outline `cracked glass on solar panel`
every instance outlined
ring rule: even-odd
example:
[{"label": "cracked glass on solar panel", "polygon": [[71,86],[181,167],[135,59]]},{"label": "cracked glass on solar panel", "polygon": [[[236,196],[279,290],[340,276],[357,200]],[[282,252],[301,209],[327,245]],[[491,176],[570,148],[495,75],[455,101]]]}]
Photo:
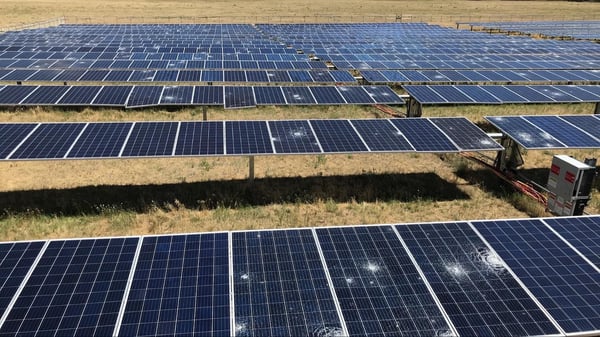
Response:
[{"label": "cracked glass on solar panel", "polygon": [[181,122],[177,143],[175,151],[175,155],[189,156],[212,155],[224,155],[224,145],[223,122],[209,121],[205,121],[203,122]]},{"label": "cracked glass on solar panel", "polygon": [[314,82],[334,82],[334,81],[333,77],[328,73],[330,72],[324,71],[310,70],[309,73],[313,79]]},{"label": "cracked glass on solar panel", "polygon": [[234,297],[235,307],[235,326],[236,336],[336,336],[342,333],[341,323],[319,254],[312,230],[308,229],[295,230],[232,232]]},{"label": "cracked glass on solar panel", "polygon": [[497,151],[503,148],[478,127],[465,118],[459,117],[455,118],[430,118],[429,120],[445,133],[461,150],[470,150],[474,151],[481,150],[493,150]]},{"label": "cracked glass on solar panel", "polygon": [[404,102],[390,87],[386,86],[363,86],[362,88],[367,92],[376,103],[381,104],[403,104]]},{"label": "cracked glass on solar panel", "polygon": [[249,86],[234,87],[230,86],[224,86],[224,108],[238,108],[255,107],[256,103],[254,95],[253,88]]},{"label": "cracked glass on solar panel", "polygon": [[158,105],[160,101],[163,88],[162,86],[135,86],[131,92],[126,105],[128,107],[141,107]]},{"label": "cracked glass on solar panel", "polygon": [[287,104],[282,91],[281,87],[265,86],[257,86],[253,88],[257,104],[264,105],[283,105]]},{"label": "cracked glass on solar panel", "polygon": [[223,87],[219,86],[196,86],[194,89],[193,105],[224,105],[223,94]]},{"label": "cracked glass on solar panel", "polygon": [[11,300],[17,291],[40,252],[45,242],[37,241],[35,242],[20,242],[0,244],[0,275],[0,317],[4,314]]},{"label": "cracked glass on solar panel", "polygon": [[0,159],[6,158],[25,137],[30,134],[33,129],[38,125],[36,124],[26,124],[16,123],[14,124],[6,124],[0,125]]},{"label": "cracked glass on solar panel", "polygon": [[563,120],[557,116],[523,116],[523,118],[550,134],[556,139],[569,147],[586,148],[600,148],[600,140],[592,137],[586,133]]},{"label": "cracked glass on solar panel", "polygon": [[559,217],[546,219],[542,220],[546,223],[586,257],[600,269],[600,217],[593,216],[591,217],[573,217],[563,218]]},{"label": "cracked glass on solar panel", "polygon": [[191,105],[192,103],[194,87],[190,86],[165,86],[162,92],[160,103],[162,105]]},{"label": "cracked glass on solar panel", "polygon": [[94,100],[93,99],[92,105],[103,106],[125,106],[128,98],[133,88],[132,86],[103,86],[102,90],[98,94]]},{"label": "cracked glass on solar panel", "polygon": [[118,156],[134,123],[90,123],[83,132],[68,154],[66,158],[99,158],[118,157]]},{"label": "cracked glass on solar panel", "polygon": [[554,102],[555,100],[527,86],[517,85],[511,85],[506,87],[512,91],[525,98],[530,103],[543,103]]},{"label": "cracked glass on solar panel", "polygon": [[56,104],[59,105],[89,105],[94,99],[99,92],[102,87],[100,86],[72,86],[69,90]]},{"label": "cracked glass on solar panel", "polygon": [[372,119],[370,120],[351,120],[351,122],[354,127],[361,136],[371,151],[414,151],[413,147],[408,142],[401,132],[392,125],[388,119]]},{"label": "cracked glass on solar panel", "polygon": [[273,154],[273,149],[271,143],[271,138],[265,121],[226,121],[226,155],[241,154]]},{"label": "cracked glass on solar panel", "polygon": [[516,141],[525,148],[529,149],[560,148],[564,148],[565,146],[545,131],[541,130],[522,118],[517,116],[500,117],[492,116],[486,116],[485,118],[504,133]]},{"label": "cracked glass on solar panel", "polygon": [[580,102],[580,100],[560,90],[553,86],[547,85],[538,85],[530,87],[533,89],[549,97],[555,101],[560,102]]},{"label": "cracked glass on solar panel", "polygon": [[348,120],[310,120],[309,122],[313,128],[316,136],[324,152],[331,153],[356,152],[367,152],[368,150],[353,127]]},{"label": "cracked glass on solar panel", "polygon": [[311,105],[316,104],[316,102],[312,95],[312,94],[308,87],[283,86],[285,87],[281,87],[286,100],[288,105]]},{"label": "cracked glass on solar panel", "polygon": [[16,105],[18,104],[35,90],[39,87],[35,86],[7,86],[2,90],[0,92],[0,104],[5,105]]},{"label": "cracked glass on solar panel", "polygon": [[111,336],[114,329],[138,242],[138,238],[114,238],[112,239],[99,239],[52,241],[43,254],[0,330],[0,336],[13,336],[17,335],[40,336],[56,335],[63,336]]},{"label": "cracked glass on solar panel", "polygon": [[562,119],[570,123],[581,129],[591,135],[597,138],[600,138],[600,120],[592,115],[572,115],[568,116],[558,116]]},{"label": "cracked glass on solar panel", "polygon": [[362,87],[338,86],[337,88],[340,93],[344,98],[347,103],[352,104],[374,104],[375,102],[371,95],[365,91]]},{"label": "cracked glass on solar panel", "polygon": [[321,150],[317,141],[307,121],[293,120],[288,121],[267,121],[272,135],[272,141],[274,145],[276,153],[320,153]]},{"label": "cracked glass on solar panel", "polygon": [[267,71],[267,75],[271,83],[288,82],[292,81],[287,71]]},{"label": "cracked glass on solar panel", "polygon": [[367,227],[321,228],[316,230],[323,254],[350,336],[430,336],[451,335],[451,331],[441,312],[391,226],[365,226]]},{"label": "cracked glass on solar panel", "polygon": [[317,104],[345,104],[346,102],[342,96],[335,87],[331,86],[313,86],[309,88],[313,95],[315,99]]},{"label": "cracked glass on solar panel", "polygon": [[564,331],[568,333],[600,331],[600,273],[572,249],[539,220],[495,220],[493,221],[472,222],[474,226],[541,304],[559,324]]},{"label": "cracked glass on solar panel", "polygon": [[459,150],[455,145],[453,145],[449,138],[438,129],[427,119],[413,118],[407,118],[403,119],[389,119],[400,131],[417,151],[422,152],[455,152]]},{"label": "cracked glass on solar panel", "polygon": [[47,124],[41,124],[18,148],[10,157],[12,159],[51,159],[62,158],[66,153],[85,126],[85,123],[51,123]]},{"label": "cracked glass on solar panel", "polygon": [[172,155],[173,148],[178,126],[178,122],[137,122],[134,126],[124,148],[121,156],[126,157],[163,156],[168,156]]},{"label": "cracked glass on solar panel", "polygon": [[144,237],[137,263],[118,336],[231,336],[230,322],[228,237],[227,233],[209,233],[205,234]]},{"label": "cracked glass on solar panel", "polygon": [[128,81],[131,82],[148,82],[153,81],[156,71],[152,70],[134,70]]},{"label": "cracked glass on solar panel", "polygon": [[533,300],[507,270],[503,263],[494,252],[490,250],[466,222],[449,223],[409,225],[396,225],[397,229],[422,271],[455,327],[460,336],[522,336],[558,334],[558,330],[545,315]]},{"label": "cracked glass on solar panel", "polygon": [[30,95],[21,102],[21,104],[28,105],[54,105],[66,92],[71,87],[65,86],[41,86]]}]

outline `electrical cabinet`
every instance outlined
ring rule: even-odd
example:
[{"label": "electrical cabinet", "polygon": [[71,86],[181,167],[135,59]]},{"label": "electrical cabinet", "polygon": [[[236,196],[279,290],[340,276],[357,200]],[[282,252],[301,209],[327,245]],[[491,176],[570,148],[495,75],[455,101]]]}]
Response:
[{"label": "electrical cabinet", "polygon": [[581,215],[590,198],[590,194],[596,171],[595,167],[579,161],[569,156],[563,155],[554,155],[548,179],[547,188],[549,192],[547,206],[548,210],[557,215],[567,216],[574,215]]}]

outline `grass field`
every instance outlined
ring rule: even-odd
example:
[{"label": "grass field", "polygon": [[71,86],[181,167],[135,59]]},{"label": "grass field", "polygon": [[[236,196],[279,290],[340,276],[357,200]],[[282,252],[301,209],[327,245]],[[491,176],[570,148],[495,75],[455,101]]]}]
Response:
[{"label": "grass field", "polygon": [[[515,192],[490,172],[455,155],[413,154],[380,154],[376,155],[265,156],[255,157],[256,179],[252,184],[247,181],[248,158],[212,158],[18,162],[0,163],[0,240],[121,235],[334,225],[541,216],[547,215],[541,206]],[[482,17],[513,18],[524,13],[545,18],[578,18],[600,14],[600,5],[588,3],[548,1],[351,1],[322,3],[306,1],[168,1],[146,0],[136,1],[114,0],[98,1],[2,0],[0,6],[4,25],[23,24],[63,15],[72,22],[121,22],[142,20],[173,21],[175,17],[187,22],[203,17],[210,21],[236,22],[268,17],[295,22],[306,16],[323,21],[327,15],[356,19],[374,17],[416,14],[449,22],[468,13]],[[153,109],[127,111],[106,109],[60,110],[36,108],[0,111],[0,122],[159,120],[197,120],[202,118],[201,109],[184,109],[176,111]],[[210,108],[207,115],[211,120],[236,119],[366,118],[385,117],[380,111],[370,107],[332,107],[319,108],[297,107],[264,107],[234,111]],[[594,107],[588,104],[564,105],[425,107],[424,116],[465,116],[476,123],[483,123],[484,115],[592,113]],[[544,185],[553,151],[531,151],[526,154],[526,164],[522,172]],[[566,152],[580,159],[600,156],[597,151]],[[587,210],[596,214],[600,209],[600,203],[595,199]]]}]

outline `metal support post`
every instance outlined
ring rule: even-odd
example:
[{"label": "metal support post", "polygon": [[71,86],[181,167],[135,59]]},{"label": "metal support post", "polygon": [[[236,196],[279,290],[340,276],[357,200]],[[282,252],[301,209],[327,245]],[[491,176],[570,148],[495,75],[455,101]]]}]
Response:
[{"label": "metal support post", "polygon": [[206,121],[207,119],[207,108],[208,107],[204,106],[202,108],[203,117],[203,121]]},{"label": "metal support post", "polygon": [[249,183],[253,183],[254,182],[255,174],[254,160],[254,156],[249,156],[248,158],[249,172],[248,181]]}]

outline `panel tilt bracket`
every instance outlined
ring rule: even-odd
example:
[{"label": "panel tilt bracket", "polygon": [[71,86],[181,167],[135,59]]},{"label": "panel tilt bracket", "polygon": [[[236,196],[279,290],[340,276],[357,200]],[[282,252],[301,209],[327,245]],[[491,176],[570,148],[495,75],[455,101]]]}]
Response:
[{"label": "panel tilt bracket", "polygon": [[412,97],[409,97],[406,105],[407,109],[406,116],[409,117],[421,117],[422,115],[422,104]]},{"label": "panel tilt bracket", "polygon": [[594,114],[596,115],[600,115],[600,102],[597,102],[595,105]]},{"label": "panel tilt bracket", "polygon": [[504,150],[498,152],[494,164],[495,168],[501,172],[511,171],[515,171],[518,167],[524,164],[524,162],[519,145],[511,138],[505,135],[503,135],[499,143],[504,147]]},{"label": "panel tilt bracket", "polygon": [[203,121],[207,121],[208,117],[207,119],[207,108],[208,107],[204,106],[202,108],[203,117]]},{"label": "panel tilt bracket", "polygon": [[253,183],[254,182],[255,174],[254,156],[248,156],[248,164],[249,170],[248,181],[249,183]]}]

